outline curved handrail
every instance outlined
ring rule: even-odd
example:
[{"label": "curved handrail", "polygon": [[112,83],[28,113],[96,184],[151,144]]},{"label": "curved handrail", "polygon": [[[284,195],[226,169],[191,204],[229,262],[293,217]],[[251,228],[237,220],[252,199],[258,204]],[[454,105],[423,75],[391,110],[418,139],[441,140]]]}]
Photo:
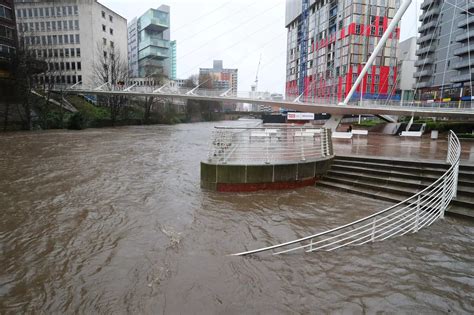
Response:
[{"label": "curved handrail", "polygon": [[308,252],[323,249],[330,251],[353,244],[360,245],[377,240],[384,240],[388,238],[405,234],[411,231],[415,232],[424,227],[430,225],[440,217],[444,217],[444,213],[452,198],[456,196],[461,147],[459,140],[454,132],[450,131],[447,157],[447,161],[451,166],[439,179],[424,189],[410,197],[392,206],[368,216],[341,226],[322,232],[295,240],[254,250],[237,253],[231,256],[243,256],[271,250],[309,241],[310,243],[273,253],[280,254],[304,248]]}]

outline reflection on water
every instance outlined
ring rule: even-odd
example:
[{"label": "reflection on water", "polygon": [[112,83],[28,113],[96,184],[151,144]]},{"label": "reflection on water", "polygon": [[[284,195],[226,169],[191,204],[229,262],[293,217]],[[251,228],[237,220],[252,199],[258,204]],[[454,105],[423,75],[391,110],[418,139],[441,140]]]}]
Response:
[{"label": "reflection on water", "polygon": [[295,254],[278,256],[262,255],[246,258],[225,256],[231,253],[293,239],[336,226],[385,207],[387,203],[312,187],[290,191],[229,194],[202,191],[199,186],[199,161],[206,157],[212,123],[171,126],[132,127],[75,132],[57,131],[0,135],[0,312],[23,313],[158,313],[312,313],[316,311],[359,313],[366,311],[441,313],[473,313],[474,309],[470,295],[474,289],[472,240],[474,229],[473,222],[448,217],[419,233],[384,242],[329,253]]}]

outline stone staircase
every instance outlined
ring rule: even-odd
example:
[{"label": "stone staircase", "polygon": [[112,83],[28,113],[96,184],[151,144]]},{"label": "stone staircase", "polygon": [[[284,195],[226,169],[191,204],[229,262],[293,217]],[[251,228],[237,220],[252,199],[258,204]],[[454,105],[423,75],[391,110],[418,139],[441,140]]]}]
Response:
[{"label": "stone staircase", "polygon": [[[330,170],[324,178],[318,182],[319,186],[335,189],[368,197],[396,203],[408,198],[428,186],[439,178],[448,169],[448,165],[435,161],[422,161],[396,160],[388,158],[377,158],[358,156],[336,156]],[[448,212],[469,217],[474,217],[474,165],[460,165],[457,197],[452,201]]]}]

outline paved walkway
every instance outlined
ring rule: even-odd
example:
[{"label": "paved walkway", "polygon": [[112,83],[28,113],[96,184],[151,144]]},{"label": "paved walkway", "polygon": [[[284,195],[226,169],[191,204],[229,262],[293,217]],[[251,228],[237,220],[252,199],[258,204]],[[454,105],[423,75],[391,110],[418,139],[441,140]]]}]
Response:
[{"label": "paved walkway", "polygon": [[[336,155],[361,155],[366,156],[398,158],[404,159],[413,158],[427,160],[445,160],[447,153],[447,138],[443,135],[437,140],[431,140],[429,135],[426,135],[421,138],[395,136],[374,134],[367,136],[355,136],[352,140],[333,139],[334,151]],[[461,143],[462,148],[461,159],[461,164],[474,164],[474,141],[462,140]]]}]

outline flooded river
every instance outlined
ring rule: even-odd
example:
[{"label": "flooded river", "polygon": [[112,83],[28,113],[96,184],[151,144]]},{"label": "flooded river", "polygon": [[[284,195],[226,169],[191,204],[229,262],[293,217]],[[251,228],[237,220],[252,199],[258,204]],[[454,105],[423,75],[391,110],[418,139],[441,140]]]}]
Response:
[{"label": "flooded river", "polygon": [[244,258],[226,256],[232,253],[289,240],[340,225],[386,207],[387,203],[314,187],[290,191],[229,194],[204,191],[199,187],[199,162],[206,157],[213,123],[81,130],[4,134],[0,139],[0,313],[158,314],[214,314],[373,313],[381,310],[389,313],[454,314],[473,313],[474,271],[474,222],[449,217],[418,233],[378,243],[331,252],[274,256],[266,254]]}]

